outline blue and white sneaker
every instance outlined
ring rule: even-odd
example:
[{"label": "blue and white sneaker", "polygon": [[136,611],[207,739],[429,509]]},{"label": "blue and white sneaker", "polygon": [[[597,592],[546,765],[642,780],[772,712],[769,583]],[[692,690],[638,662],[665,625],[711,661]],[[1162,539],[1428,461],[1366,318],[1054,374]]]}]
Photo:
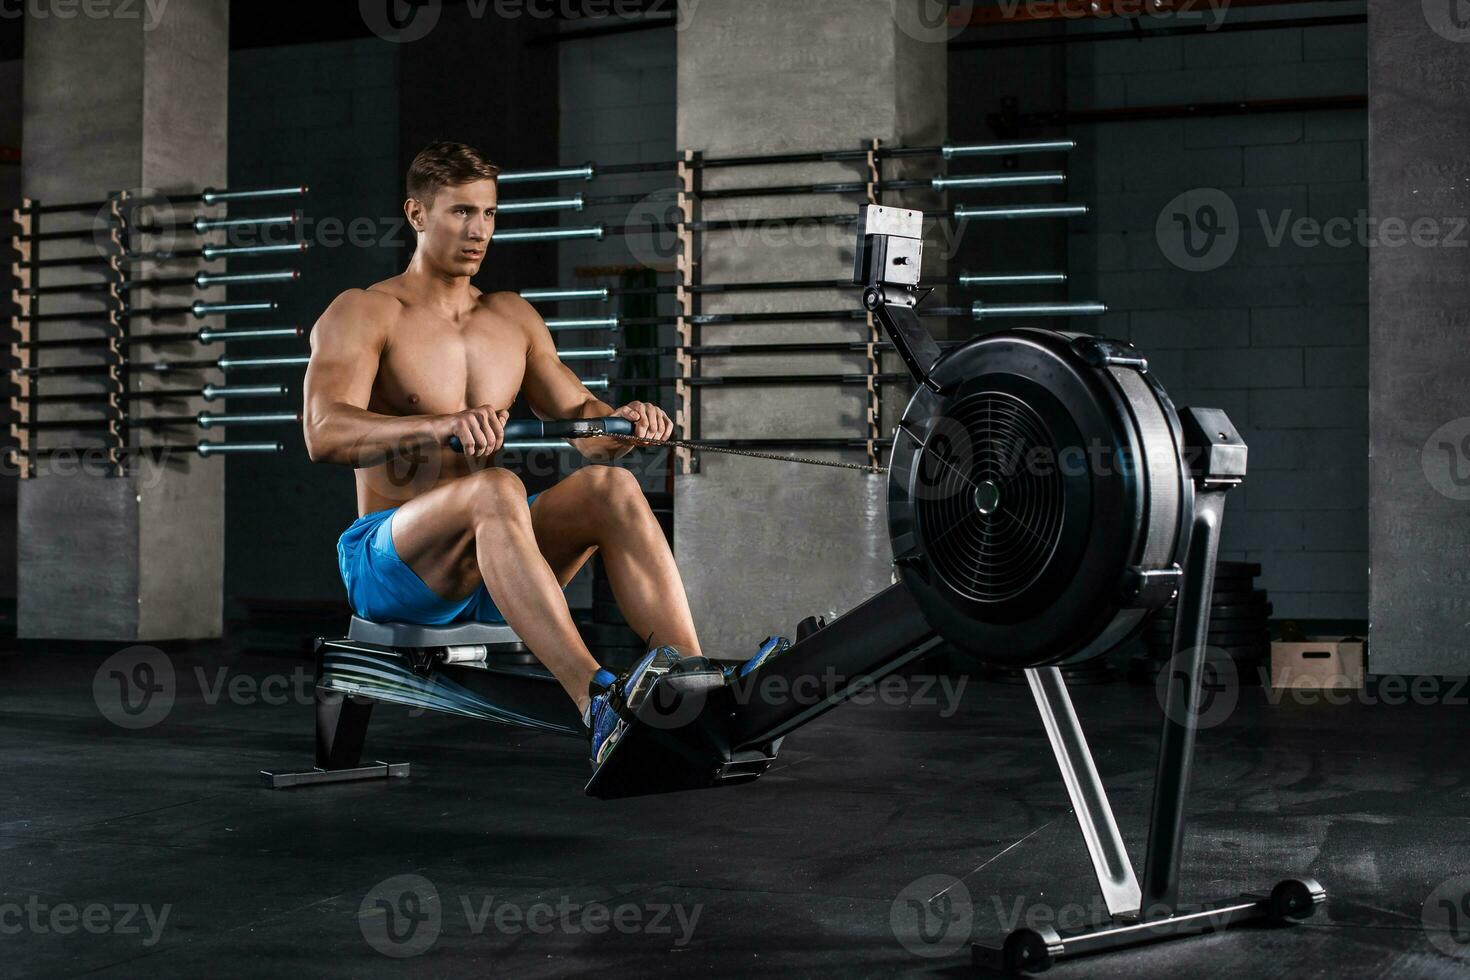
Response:
[{"label": "blue and white sneaker", "polygon": [[590,730],[590,762],[595,769],[608,756],[656,680],[683,660],[672,647],[659,647],[650,651],[621,678],[603,668],[594,675],[589,687],[591,698],[585,720]]},{"label": "blue and white sneaker", "polygon": [[728,680],[737,681],[746,678],[772,659],[785,652],[792,644],[788,638],[781,636],[771,636],[762,641],[757,654],[742,664],[726,666],[724,670]]},{"label": "blue and white sneaker", "polygon": [[615,742],[614,735],[624,723],[611,703],[611,695],[618,681],[617,677],[605,669],[598,669],[589,685],[591,698],[583,716],[590,732],[590,758],[594,770]]}]

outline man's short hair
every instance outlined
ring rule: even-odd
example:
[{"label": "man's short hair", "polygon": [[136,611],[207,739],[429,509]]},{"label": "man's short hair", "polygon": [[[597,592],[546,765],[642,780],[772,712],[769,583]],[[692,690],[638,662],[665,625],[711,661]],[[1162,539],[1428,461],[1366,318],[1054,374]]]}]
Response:
[{"label": "man's short hair", "polygon": [[463,143],[442,140],[430,143],[414,158],[407,175],[407,195],[430,207],[437,192],[444,187],[457,186],[481,180],[495,180],[501,172],[499,167],[478,150]]}]

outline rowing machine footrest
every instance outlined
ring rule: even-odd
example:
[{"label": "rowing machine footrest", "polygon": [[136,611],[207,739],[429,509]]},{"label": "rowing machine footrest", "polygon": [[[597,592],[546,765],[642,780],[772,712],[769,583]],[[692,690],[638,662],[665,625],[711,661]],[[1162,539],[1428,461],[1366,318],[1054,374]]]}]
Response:
[{"label": "rowing machine footrest", "polygon": [[669,673],[657,679],[632,718],[617,735],[608,755],[595,770],[584,791],[591,797],[609,799],[711,787],[749,781],[759,777],[774,762],[776,745],[732,753],[729,730],[737,706],[722,670],[693,673]]}]

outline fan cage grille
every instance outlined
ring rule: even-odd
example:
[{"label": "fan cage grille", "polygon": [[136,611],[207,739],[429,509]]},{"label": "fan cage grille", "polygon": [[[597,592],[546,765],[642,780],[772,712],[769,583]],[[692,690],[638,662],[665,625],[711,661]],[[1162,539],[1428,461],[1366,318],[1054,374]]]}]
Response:
[{"label": "fan cage grille", "polygon": [[1057,549],[1065,518],[1064,484],[1057,445],[1042,417],[1027,402],[1005,392],[987,391],[965,397],[937,419],[916,462],[914,494],[921,540],[934,569],[961,597],[977,603],[999,603],[1019,597],[1041,577]]}]

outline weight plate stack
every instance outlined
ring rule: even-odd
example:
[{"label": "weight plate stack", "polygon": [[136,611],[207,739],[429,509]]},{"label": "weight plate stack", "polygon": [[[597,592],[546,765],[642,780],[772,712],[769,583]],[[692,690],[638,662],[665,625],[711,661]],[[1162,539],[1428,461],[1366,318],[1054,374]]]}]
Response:
[{"label": "weight plate stack", "polygon": [[[1117,672],[1105,657],[1099,657],[1077,664],[1064,666],[1060,668],[1064,680],[1069,687],[1099,685],[1112,682],[1117,677]],[[1021,669],[993,666],[985,667],[984,674],[989,680],[1004,684],[1022,684],[1026,682],[1025,671]]]},{"label": "weight plate stack", "polygon": [[[1216,569],[1207,642],[1207,662],[1229,661],[1241,685],[1257,686],[1261,683],[1262,669],[1268,656],[1271,639],[1269,622],[1273,609],[1266,590],[1254,588],[1254,580],[1262,573],[1259,563],[1235,562],[1218,562]],[[1143,632],[1146,653],[1134,657],[1128,673],[1135,681],[1152,682],[1158,670],[1171,657],[1176,621],[1176,602],[1170,602],[1152,617]]]}]

